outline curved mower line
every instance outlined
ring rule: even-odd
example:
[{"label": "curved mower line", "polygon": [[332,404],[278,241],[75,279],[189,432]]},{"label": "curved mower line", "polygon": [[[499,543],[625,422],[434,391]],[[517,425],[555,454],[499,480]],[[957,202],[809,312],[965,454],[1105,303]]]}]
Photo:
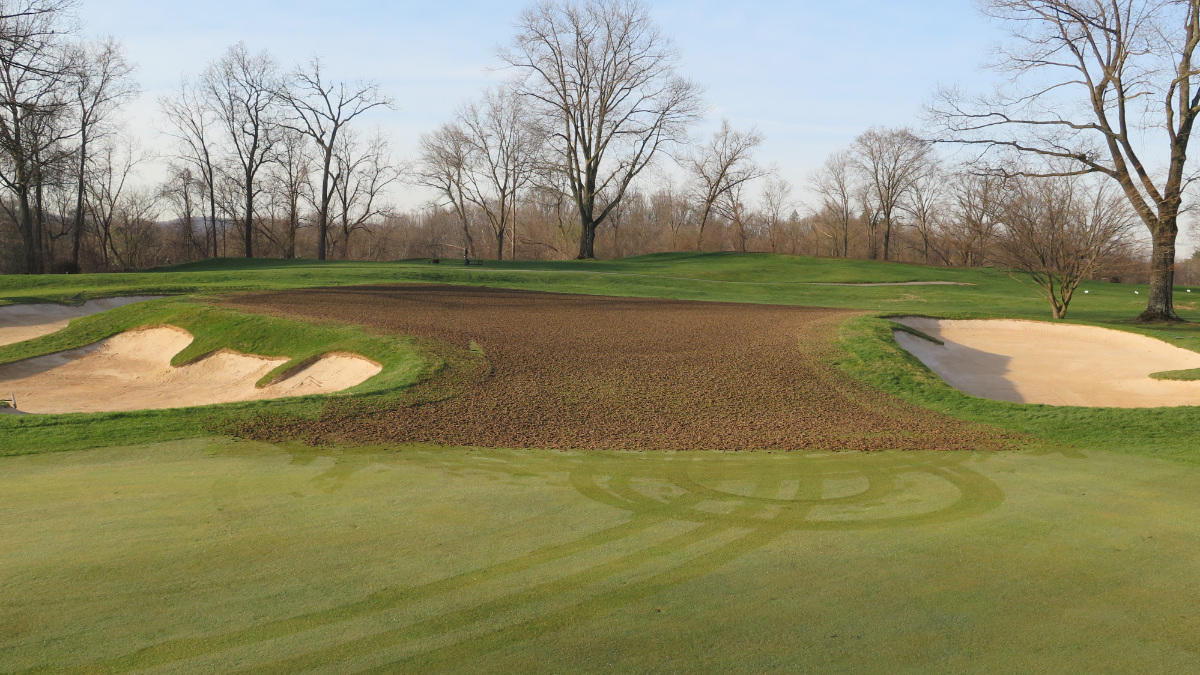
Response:
[{"label": "curved mower line", "polygon": [[157,326],[129,331],[81,348],[38,357],[0,366],[0,390],[14,391],[22,412],[40,413],[105,412],[171,408],[331,393],[358,385],[383,370],[380,364],[357,355],[335,351],[300,364],[260,387],[258,382],[289,359],[245,354],[223,348],[178,367],[171,365],[171,359],[194,340],[190,332],[173,326]]}]

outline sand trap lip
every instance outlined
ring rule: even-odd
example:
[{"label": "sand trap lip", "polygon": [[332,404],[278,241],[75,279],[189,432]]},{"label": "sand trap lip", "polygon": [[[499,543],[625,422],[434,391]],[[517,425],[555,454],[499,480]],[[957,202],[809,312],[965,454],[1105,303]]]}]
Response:
[{"label": "sand trap lip", "polygon": [[72,319],[86,316],[129,304],[159,298],[164,296],[130,296],[91,300],[76,306],[53,303],[17,304],[0,306],[0,346],[16,343],[59,331],[66,327]]},{"label": "sand trap lip", "polygon": [[255,382],[289,359],[264,357],[222,350],[179,368],[169,364],[172,357],[192,342],[192,334],[180,328],[163,326],[126,332],[82,348],[0,365],[0,391],[15,393],[20,411],[32,413],[102,412],[172,408],[231,402],[331,393],[353,387],[380,372],[382,366],[360,356],[341,353],[326,354],[266,387],[258,388]]},{"label": "sand trap lip", "polygon": [[1200,405],[1200,382],[1151,380],[1150,373],[1200,367],[1200,354],[1142,335],[1098,327],[1019,320],[945,320],[917,317],[899,317],[892,320],[946,342],[943,346],[901,331],[894,332],[896,341],[952,386],[971,395],[1003,401],[1068,406],[1131,408]]}]

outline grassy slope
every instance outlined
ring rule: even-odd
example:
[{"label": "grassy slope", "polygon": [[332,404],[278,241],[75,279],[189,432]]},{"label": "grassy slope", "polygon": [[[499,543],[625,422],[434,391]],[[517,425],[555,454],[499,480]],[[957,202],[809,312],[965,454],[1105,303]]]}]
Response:
[{"label": "grassy slope", "polygon": [[4,458],[0,478],[0,579],[5,609],[0,615],[0,662],[8,669],[223,671],[244,669],[415,672],[752,672],[781,671],[930,672],[1187,671],[1197,662],[1194,568],[1200,471],[1172,463],[1109,454],[923,453],[749,455],[504,452],[438,448],[339,451],[194,441],[131,449]]},{"label": "grassy slope", "polygon": [[[245,668],[413,671],[943,671],[1188,670],[1197,662],[1194,566],[1200,468],[1077,448],[1082,444],[1197,461],[1184,439],[1194,435],[1196,410],[1096,411],[988,402],[958,394],[894,346],[887,321],[868,316],[845,325],[843,368],[875,384],[936,408],[1047,438],[1028,453],[700,454],[557,453],[420,447],[336,450],[197,439],[129,448],[0,458],[0,662],[7,668],[222,671]],[[766,257],[673,256],[612,263],[570,263],[437,271],[444,279],[548,290],[863,307],[883,312],[1043,318],[1039,298],[1001,274]],[[0,278],[0,297],[66,297],[82,291],[111,295],[188,283],[200,290],[409,280],[427,275],[422,266],[254,264],[128,275],[126,282],[84,277],[50,281]],[[299,328],[273,319],[219,316],[191,302],[161,301],[75,322],[63,335],[0,352],[0,359],[81,343],[139,321],[210,320],[230,337],[204,336],[209,344],[270,352],[270,342]],[[105,428],[150,441],[176,419],[185,437],[237,405],[171,413],[43,418],[50,426],[28,437],[52,447],[54,428],[75,423],[94,446],[116,443]],[[1075,319],[1119,327],[1140,308],[1129,287],[1096,284],[1077,302]],[[934,280],[941,273],[976,287],[841,288],[804,286],[796,281]],[[354,329],[302,327],[314,336],[307,349],[363,337]],[[1136,327],[1197,349],[1195,327]]]},{"label": "grassy slope", "polygon": [[[24,342],[0,347],[0,364],[83,346],[133,328],[166,324],[182,327],[196,336],[193,342],[172,360],[179,366],[223,348],[265,356],[285,356],[291,359],[266,375],[260,384],[264,384],[327,352],[354,352],[382,364],[382,373],[345,392],[366,397],[386,396],[410,385],[439,364],[420,352],[411,338],[371,335],[359,328],[334,325],[318,325],[241,313],[186,300],[168,299],[133,304],[72,321],[66,330]],[[136,439],[144,442],[189,437],[212,432],[246,416],[284,412],[299,415],[315,415],[328,397],[309,396],[277,401],[259,401],[184,409],[101,414],[0,416],[0,456],[124,444]]]},{"label": "grassy slope", "polygon": [[[885,315],[910,313],[960,318],[995,316],[1046,319],[1046,306],[1034,289],[999,270],[958,270],[892,263],[766,255],[706,254],[662,254],[616,261],[560,262],[492,262],[468,268],[448,262],[434,266],[425,261],[390,263],[318,263],[311,261],[212,261],[135,274],[19,277],[0,277],[0,298],[23,301],[166,292],[210,293],[235,290],[416,281],[464,283],[547,291],[857,308]],[[851,354],[841,364],[854,374],[897,395],[949,413],[1037,435],[1057,444],[1075,439],[1125,451],[1169,455],[1200,461],[1200,452],[1191,449],[1186,430],[1197,425],[1196,408],[1120,411],[1024,406],[981,401],[955,392],[894,346],[886,323],[865,321],[848,326],[845,343]],[[1086,283],[1071,307],[1071,321],[1142,332],[1200,352],[1200,324],[1142,325],[1131,320],[1142,308],[1145,295],[1135,295],[1136,285]],[[818,283],[903,282],[908,281],[956,281],[965,286],[854,287],[813,285]],[[1196,304],[1182,288],[1177,303],[1183,316],[1200,319]]]}]

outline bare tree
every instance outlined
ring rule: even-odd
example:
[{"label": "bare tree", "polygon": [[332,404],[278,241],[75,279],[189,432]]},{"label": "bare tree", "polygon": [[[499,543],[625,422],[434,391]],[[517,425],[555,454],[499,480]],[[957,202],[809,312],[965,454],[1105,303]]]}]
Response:
[{"label": "bare tree", "polygon": [[[984,11],[1013,28],[1011,44],[1000,52],[996,65],[1021,87],[969,102],[956,92],[943,92],[933,110],[947,140],[981,146],[988,166],[998,174],[1011,174],[1009,154],[1047,162],[1034,168],[1021,164],[1024,175],[1099,174],[1114,179],[1153,239],[1148,305],[1139,318],[1145,321],[1178,320],[1173,303],[1173,281],[1178,221],[1189,176],[1185,175],[1189,142],[1200,105],[1199,71],[1193,60],[1200,41],[1200,0],[989,0]],[[1146,160],[1166,162],[1165,170],[1153,170]]]},{"label": "bare tree", "polygon": [[939,163],[933,157],[919,170],[903,200],[898,205],[899,209],[906,213],[917,230],[920,242],[922,259],[928,265],[931,261],[931,252],[938,253],[940,258],[945,262],[936,245],[935,237],[938,218],[943,197],[946,175]]},{"label": "bare tree", "polygon": [[764,141],[757,129],[743,132],[733,130],[727,119],[723,120],[722,125],[707,145],[701,147],[687,160],[686,167],[692,178],[695,195],[700,206],[698,219],[696,249],[701,250],[706,226],[714,210],[727,202],[733,192],[741,193],[744,184],[763,176],[767,172],[752,161],[752,151]]},{"label": "bare tree", "polygon": [[183,163],[172,163],[168,169],[168,177],[160,187],[158,193],[158,198],[168,203],[173,210],[179,225],[180,249],[187,259],[197,255],[203,258],[207,253],[208,232],[203,229],[198,237],[196,230],[196,214],[202,204],[204,190],[201,181],[197,179],[190,165]]},{"label": "bare tree", "polygon": [[732,236],[736,241],[737,249],[743,253],[748,252],[748,243],[753,233],[753,215],[749,210],[746,203],[745,193],[748,183],[743,181],[732,186],[722,194],[716,205],[717,212],[729,222]]},{"label": "bare tree", "polygon": [[196,84],[184,80],[177,95],[173,98],[164,97],[159,100],[159,105],[172,128],[169,134],[178,141],[182,152],[179,158],[193,166],[202,181],[207,205],[207,212],[202,211],[205,222],[206,239],[205,256],[218,257],[219,225],[217,219],[217,191],[218,187],[217,164],[217,132],[212,128],[215,123],[215,111]]},{"label": "bare tree", "polygon": [[[890,245],[898,207],[922,171],[929,155],[929,144],[906,129],[888,129],[872,128],[857,137],[852,147],[852,161],[861,177],[862,194],[873,223],[880,223],[883,227],[883,260],[890,260]],[[877,257],[876,238],[873,232],[870,243],[872,258]]]},{"label": "bare tree", "polygon": [[767,182],[762,195],[762,209],[764,221],[772,253],[778,253],[782,248],[783,238],[785,234],[784,227],[788,220],[788,214],[793,210],[792,191],[792,185],[786,180],[778,176],[773,176]]},{"label": "bare tree", "polygon": [[105,126],[109,116],[118,106],[136,96],[139,90],[137,83],[130,78],[133,68],[126,60],[118,43],[111,39],[104,42],[77,46],[71,57],[74,65],[69,74],[70,99],[74,108],[77,146],[75,153],[76,200],[73,221],[71,267],[77,271],[79,267],[80,248],[84,232],[86,184],[91,144],[100,140],[106,132]]},{"label": "bare tree", "polygon": [[242,196],[240,219],[243,235],[244,257],[253,258],[254,210],[255,199],[262,189],[258,179],[259,172],[270,160],[278,135],[278,109],[280,86],[275,63],[266,52],[252,56],[243,43],[237,43],[207,69],[203,77],[203,85],[230,144],[237,167]]},{"label": "bare tree", "polygon": [[351,122],[372,109],[392,106],[392,100],[380,93],[377,83],[371,82],[330,81],[325,78],[320,60],[314,57],[306,68],[297,68],[291,76],[291,86],[280,91],[280,95],[292,113],[284,124],[310,137],[316,146],[320,168],[320,188],[316,195],[317,259],[326,259],[327,233],[330,221],[330,205],[337,189],[335,177],[335,155],[340,137]]},{"label": "bare tree", "polygon": [[[314,166],[314,160],[307,135],[293,129],[284,128],[280,131],[278,143],[271,159],[271,171],[268,178],[269,188],[275,201],[282,204],[285,212],[283,241],[279,243],[285,258],[293,260],[296,256],[296,245],[297,233],[301,226],[301,204],[308,201],[318,208],[322,199],[314,193],[310,185],[310,179]],[[323,254],[323,247],[319,245],[317,250]]]},{"label": "bare tree", "polygon": [[1125,249],[1129,244],[1129,235],[1136,223],[1135,216],[1122,196],[1100,187],[1087,186],[1077,177],[1063,176],[1050,178],[1013,178],[1007,182],[1000,217],[1003,233],[1000,239],[1000,251],[1004,263],[1028,275],[1044,294],[1056,319],[1064,318],[1074,293],[1080,282],[1095,272],[1100,261]]},{"label": "bare tree", "polygon": [[108,269],[131,269],[133,265],[126,254],[129,249],[118,246],[118,238],[114,236],[114,229],[120,222],[132,172],[144,159],[129,142],[111,139],[99,149],[88,182],[88,197],[86,203],[99,240],[99,247],[104,266]]},{"label": "bare tree", "polygon": [[823,210],[834,217],[839,228],[840,240],[840,248],[835,246],[835,254],[845,257],[849,256],[850,225],[853,218],[852,204],[858,191],[853,182],[853,175],[850,156],[847,152],[838,152],[829,156],[821,169],[812,177],[812,186],[821,197]]},{"label": "bare tree", "polygon": [[464,132],[468,147],[463,196],[481,212],[496,241],[497,259],[503,259],[504,241],[515,221],[518,195],[530,183],[543,141],[542,132],[526,118],[518,93],[506,87],[488,91],[481,101],[467,106],[459,113],[458,126]]},{"label": "bare tree", "polygon": [[448,123],[433,132],[423,134],[420,140],[420,156],[415,177],[417,183],[434,189],[447,200],[457,218],[463,234],[462,252],[465,260],[475,256],[474,243],[470,228],[470,203],[466,195],[467,172],[470,160],[471,144],[466,133],[458,124]]},{"label": "bare tree", "polygon": [[[537,104],[551,133],[552,163],[566,176],[578,213],[581,228],[579,259],[594,258],[595,232],[620,202],[633,179],[653,160],[659,150],[684,138],[687,126],[697,117],[700,101],[699,88],[674,73],[675,55],[669,43],[653,23],[645,6],[635,0],[591,0],[579,5],[565,0],[538,4],[522,13],[513,46],[502,53],[503,60],[526,75],[522,92]],[[610,196],[603,204],[596,199],[602,194]]]},{"label": "bare tree", "polygon": [[48,167],[63,155],[61,144],[74,133],[68,124],[67,79],[70,61],[61,39],[67,30],[65,13],[75,3],[59,0],[10,0],[0,3],[0,153],[4,157],[0,167],[0,184],[12,193],[15,203],[1,202],[7,214],[17,226],[23,249],[23,268],[26,273],[41,273],[45,268],[44,219],[42,193]]},{"label": "bare tree", "polygon": [[336,218],[342,232],[342,258],[350,258],[350,239],[353,232],[367,229],[371,220],[386,213],[380,200],[384,191],[401,177],[390,157],[386,140],[379,134],[363,146],[350,134],[346,133],[341,136],[335,157],[335,165],[337,178],[335,198],[338,211]]},{"label": "bare tree", "polygon": [[664,228],[670,232],[670,250],[675,251],[679,250],[679,236],[683,228],[691,222],[693,213],[690,202],[686,197],[678,192],[674,184],[668,179],[664,185],[650,196],[650,208],[654,218],[660,227]]},{"label": "bare tree", "polygon": [[998,228],[997,217],[1000,198],[1003,188],[1003,179],[993,175],[971,173],[966,167],[960,167],[949,182],[948,188],[951,193],[951,202],[945,235],[949,246],[957,252],[957,264],[970,267],[981,266],[987,262],[989,252]]}]

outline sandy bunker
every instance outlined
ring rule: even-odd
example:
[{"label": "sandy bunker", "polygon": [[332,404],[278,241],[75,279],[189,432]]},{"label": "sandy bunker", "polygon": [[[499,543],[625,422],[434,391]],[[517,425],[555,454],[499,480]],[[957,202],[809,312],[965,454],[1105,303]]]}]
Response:
[{"label": "sandy bunker", "polygon": [[1154,372],[1200,368],[1200,354],[1146,336],[1098,327],[1016,320],[943,320],[915,317],[904,317],[893,320],[946,342],[943,346],[897,330],[895,340],[953,387],[972,395],[1011,402],[1094,407],[1151,407],[1200,405],[1200,382],[1155,380],[1148,376]]},{"label": "sandy bunker", "polygon": [[353,354],[327,354],[267,387],[255,387],[258,380],[288,359],[257,356],[222,350],[182,367],[173,367],[169,361],[192,341],[191,334],[179,328],[164,326],[126,332],[82,348],[0,365],[0,391],[14,393],[21,411],[35,413],[99,412],[182,407],[220,403],[330,393],[354,386],[377,374],[382,368],[373,362]]},{"label": "sandy bunker", "polygon": [[90,315],[132,303],[153,299],[162,296],[134,296],[128,297],[107,298],[88,301],[80,305],[66,305],[51,303],[0,305],[0,346],[15,343],[56,332],[66,327],[72,319]]}]

